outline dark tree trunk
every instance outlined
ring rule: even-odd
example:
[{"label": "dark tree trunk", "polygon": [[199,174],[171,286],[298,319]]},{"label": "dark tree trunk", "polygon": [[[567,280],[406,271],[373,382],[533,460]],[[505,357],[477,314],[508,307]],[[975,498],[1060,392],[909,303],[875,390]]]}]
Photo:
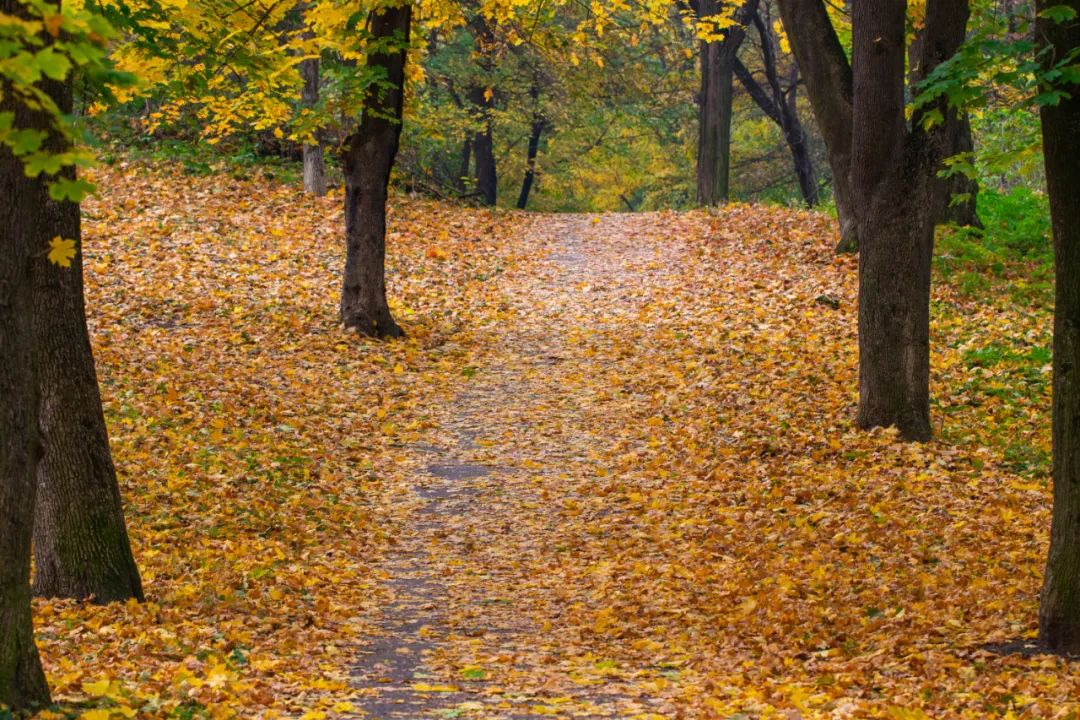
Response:
[{"label": "dark tree trunk", "polygon": [[[734,71],[739,49],[745,36],[745,26],[752,14],[756,12],[758,0],[747,0],[734,15],[735,24],[725,29],[723,40],[700,43],[701,82],[699,100],[699,135],[696,174],[698,204],[705,206],[716,205],[727,201],[730,194],[730,146]],[[705,19],[717,15],[721,9],[720,0],[699,0],[695,5],[699,17]]]},{"label": "dark tree trunk", "polygon": [[522,189],[517,202],[517,208],[521,210],[526,209],[530,193],[534,182],[537,157],[541,138],[547,122],[542,118],[537,118],[533,120],[527,153],[527,167],[523,182]]},{"label": "dark tree trunk", "polygon": [[[981,228],[982,224],[977,215],[977,199],[979,188],[978,181],[960,172],[950,177],[946,185],[947,201],[937,222]],[[923,30],[915,34],[908,48],[910,81],[912,95],[919,93],[918,83],[926,74],[920,66],[923,55],[923,43],[925,36],[925,25]],[[968,114],[963,113],[959,117],[953,129],[953,154],[971,154],[974,150],[974,142]]]},{"label": "dark tree trunk", "polygon": [[[21,161],[5,146],[0,145],[0,226],[0,704],[20,711],[49,703],[50,696],[33,637],[30,598],[30,559],[35,499],[35,473],[41,450],[38,433],[38,388],[33,359],[33,322],[34,314],[31,269],[32,256],[47,252],[50,235],[42,212],[48,197],[40,182],[26,177]],[[20,106],[9,89],[0,85],[0,112],[13,112],[15,128],[49,128],[47,119]],[[29,15],[19,0],[0,0],[0,12],[25,19]]]},{"label": "dark tree trunk", "polygon": [[475,173],[476,189],[485,205],[494,206],[497,201],[497,172],[493,138],[494,91],[489,82],[494,69],[495,35],[489,22],[477,5],[471,3],[467,21],[474,38],[475,54],[479,76],[469,88],[467,95],[472,108],[476,128],[472,137],[472,152],[475,159]]},{"label": "dark tree trunk", "polygon": [[[932,436],[929,415],[929,295],[934,226],[944,210],[947,183],[937,176],[942,160],[954,152],[957,115],[938,103],[946,121],[925,132],[918,116],[913,119],[911,132],[905,127],[905,0],[864,0],[853,7],[853,130],[851,176],[860,245],[859,294],[860,387],[858,421],[859,427],[895,426],[907,440],[925,440]],[[928,0],[925,44],[919,69],[925,74],[953,54],[963,40],[968,12],[966,0]]]},{"label": "dark tree trunk", "polygon": [[781,128],[792,157],[793,166],[803,199],[810,208],[818,203],[819,196],[817,179],[804,130],[798,115],[797,102],[798,68],[794,64],[789,91],[785,93],[781,87],[776,59],[777,41],[770,25],[759,13],[752,19],[761,39],[762,57],[768,92],[759,84],[741,61],[736,60],[735,74],[756,104]]},{"label": "dark tree trunk", "polygon": [[[81,252],[76,254],[70,268],[58,267],[40,255],[33,260],[35,362],[40,390],[39,422],[44,452],[37,469],[37,498],[34,529],[35,595],[81,599],[91,598],[100,603],[143,598],[141,583],[128,539],[115,469],[111,455],[85,314]],[[48,199],[45,179],[39,179],[38,196],[44,198],[40,220],[48,235],[81,241],[79,205]],[[59,86],[53,97],[61,111],[71,113],[71,86]]]},{"label": "dark tree trunk", "polygon": [[[1060,652],[1080,654],[1080,375],[1080,205],[1080,163],[1080,87],[1070,87],[1071,96],[1056,106],[1043,106],[1041,113],[1047,183],[1054,239],[1056,278],[1056,294],[1053,359],[1053,510],[1050,546],[1042,590],[1039,618],[1039,639],[1048,647]],[[1058,25],[1040,17],[1036,35],[1052,48],[1055,62],[1080,45],[1080,18]],[[1050,6],[1061,4],[1061,0],[1040,0],[1036,7],[1040,12]],[[1080,0],[1070,0],[1066,4],[1080,14]]]},{"label": "dark tree trunk", "polygon": [[457,182],[459,192],[464,193],[466,190],[466,184],[470,176],[471,154],[472,146],[470,138],[466,138],[463,142]]},{"label": "dark tree trunk", "polygon": [[859,245],[850,178],[851,171],[853,79],[851,66],[830,20],[823,0],[776,0],[792,49],[806,85],[808,95],[814,115],[825,142],[828,160],[832,172],[834,193],[840,227],[841,239],[837,247],[837,252],[857,252]]},{"label": "dark tree trunk", "polygon": [[371,18],[372,40],[390,42],[390,47],[370,54],[367,67],[385,74],[385,85],[373,91],[367,101],[359,127],[347,138],[343,162],[346,181],[345,204],[347,250],[341,304],[341,318],[345,326],[371,337],[399,337],[404,334],[391,315],[386,297],[385,274],[386,208],[390,176],[399,146],[404,97],[405,69],[411,17],[411,4],[391,7]]},{"label": "dark tree trunk", "polygon": [[473,134],[471,143],[475,162],[475,178],[477,191],[486,205],[493,206],[497,203],[497,175],[496,160],[494,152],[492,119],[493,97],[486,87],[475,86],[469,89],[468,96],[475,110],[475,118],[478,128]]},{"label": "dark tree trunk", "polygon": [[[319,137],[320,133],[316,132],[314,144],[305,143],[302,148],[303,158],[304,187],[305,191],[319,197],[326,195],[327,189],[323,148]],[[310,58],[301,61],[299,70],[304,83],[302,89],[301,99],[304,106],[310,108],[316,106],[319,100],[320,84],[320,60],[316,58]]]},{"label": "dark tree trunk", "polygon": [[[976,179],[961,173],[950,177],[948,193],[950,199],[942,221],[963,227],[968,226],[982,229],[983,225],[977,214],[977,202],[979,185]],[[956,153],[972,153],[974,149],[974,142],[969,118],[966,113],[959,119]]]}]

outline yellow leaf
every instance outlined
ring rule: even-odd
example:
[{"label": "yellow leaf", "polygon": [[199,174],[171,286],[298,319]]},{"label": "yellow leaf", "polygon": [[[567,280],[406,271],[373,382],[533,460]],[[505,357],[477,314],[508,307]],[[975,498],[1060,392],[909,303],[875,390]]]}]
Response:
[{"label": "yellow leaf", "polygon": [[50,250],[48,256],[48,260],[52,263],[65,268],[70,267],[72,260],[75,256],[76,252],[76,240],[64,239],[59,236],[55,236],[49,243]]},{"label": "yellow leaf", "polygon": [[80,720],[110,720],[112,713],[110,710],[104,709],[95,709],[93,710],[89,710],[84,712],[79,716]]},{"label": "yellow leaf", "polygon": [[597,634],[601,634],[614,623],[615,619],[613,610],[610,608],[604,608],[597,613],[593,629]]},{"label": "yellow leaf", "polygon": [[412,689],[418,692],[429,692],[433,693],[442,692],[458,692],[460,688],[450,685],[437,685],[422,683],[416,683],[411,686]]},{"label": "yellow leaf", "polygon": [[86,682],[82,683],[82,687],[83,691],[92,696],[105,696],[109,691],[111,683],[107,678],[96,682]]}]

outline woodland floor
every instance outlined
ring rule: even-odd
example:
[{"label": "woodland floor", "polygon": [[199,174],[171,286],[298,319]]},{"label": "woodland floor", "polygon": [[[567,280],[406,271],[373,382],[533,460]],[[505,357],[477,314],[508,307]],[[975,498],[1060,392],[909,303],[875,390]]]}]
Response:
[{"label": "woodland floor", "polygon": [[102,196],[88,205],[86,257],[92,330],[131,530],[151,602],[106,608],[38,602],[38,638],[56,696],[92,720],[126,716],[456,718],[1063,718],[1080,711],[1080,665],[1052,657],[998,657],[983,646],[1033,636],[1048,521],[1048,312],[1001,287],[975,299],[939,281],[934,304],[935,442],[919,446],[856,431],[855,262],[831,255],[832,225],[821,214],[739,205],[714,213],[550,216],[470,210],[398,198],[388,251],[391,301],[410,338],[389,344],[358,340],[336,325],[341,215],[337,195],[316,201],[266,179],[194,178],[158,167],[100,171]]}]

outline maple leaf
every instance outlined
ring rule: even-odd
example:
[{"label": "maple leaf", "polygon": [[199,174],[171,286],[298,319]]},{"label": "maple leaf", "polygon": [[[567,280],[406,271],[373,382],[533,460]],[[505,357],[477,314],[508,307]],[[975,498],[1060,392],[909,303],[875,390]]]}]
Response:
[{"label": "maple leaf", "polygon": [[48,258],[49,262],[64,268],[71,267],[72,261],[76,254],[76,241],[71,239],[64,239],[59,236],[55,236],[49,243],[49,248]]}]

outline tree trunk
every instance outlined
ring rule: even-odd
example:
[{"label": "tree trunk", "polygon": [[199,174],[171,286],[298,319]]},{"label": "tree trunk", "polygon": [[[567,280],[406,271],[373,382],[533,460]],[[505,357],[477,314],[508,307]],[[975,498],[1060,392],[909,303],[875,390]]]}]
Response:
[{"label": "tree trunk", "polygon": [[[326,195],[327,191],[323,147],[319,140],[320,132],[315,132],[315,144],[304,144],[302,149],[303,159],[304,187],[305,191],[319,197]],[[301,61],[299,70],[304,83],[301,94],[302,104],[306,107],[312,108],[318,103],[320,87],[320,61],[316,58],[310,58]]]},{"label": "tree trunk", "polygon": [[386,8],[371,19],[372,42],[389,42],[391,47],[371,53],[367,66],[385,72],[387,86],[372,92],[367,101],[359,127],[347,140],[343,162],[346,181],[345,206],[347,251],[341,305],[341,318],[345,326],[371,337],[399,337],[404,334],[391,315],[386,298],[385,274],[386,208],[390,175],[398,151],[404,102],[405,68],[411,16],[411,4]]},{"label": "tree trunk", "polygon": [[[978,181],[960,172],[950,177],[946,185],[947,200],[938,223],[981,228],[982,224],[977,215],[977,199],[979,188]],[[914,95],[919,92],[918,83],[927,75],[920,65],[923,54],[923,44],[925,36],[925,24],[921,31],[915,34],[908,48],[910,84]],[[971,154],[975,150],[969,116],[964,112],[959,118],[953,129],[954,154]]]},{"label": "tree trunk", "polygon": [[477,190],[486,205],[495,206],[497,199],[497,178],[496,159],[494,153],[492,120],[493,98],[486,87],[475,86],[469,89],[469,99],[476,111],[476,121],[480,128],[474,132],[472,139],[472,150],[475,160],[476,173],[475,177]]},{"label": "tree trunk", "polygon": [[[747,0],[734,14],[735,23],[725,30],[723,40],[700,43],[701,83],[699,99],[699,135],[696,174],[698,205],[713,206],[727,201],[730,194],[730,146],[734,71],[739,49],[745,36],[745,25],[757,8],[758,0]],[[699,17],[705,19],[719,14],[722,6],[720,0],[700,0],[696,5]]]},{"label": "tree trunk", "polygon": [[535,118],[532,125],[527,154],[527,168],[524,178],[521,192],[518,199],[517,208],[524,211],[527,206],[528,200],[535,177],[535,170],[541,137],[547,122],[542,118]]},{"label": "tree trunk", "polygon": [[[1080,655],[1080,376],[1080,202],[1076,189],[1080,181],[1080,88],[1070,87],[1071,97],[1054,106],[1042,106],[1041,113],[1047,183],[1054,239],[1056,279],[1056,294],[1053,359],[1053,510],[1050,546],[1042,590],[1039,617],[1039,639],[1048,647],[1060,652]],[[1063,24],[1055,24],[1044,18],[1039,18],[1036,35],[1053,48],[1052,58],[1055,62],[1080,45],[1080,20],[1074,19]],[[1061,0],[1040,0],[1035,7],[1040,12],[1050,6],[1061,4]],[[1069,0],[1068,6],[1080,14],[1080,0]]]},{"label": "tree trunk", "polygon": [[[34,533],[35,595],[81,599],[91,598],[100,603],[143,598],[141,583],[128,539],[114,464],[111,456],[86,319],[83,291],[82,254],[77,252],[70,268],[58,267],[40,255],[33,260],[35,362],[40,390],[39,422],[44,452],[37,469],[37,498]],[[39,195],[45,198],[40,220],[47,235],[81,241],[80,210],[76,203],[54,201],[47,197],[46,181],[39,178]],[[61,110],[70,114],[72,107],[71,86],[58,84],[54,99]]]},{"label": "tree trunk", "polygon": [[804,130],[798,115],[797,106],[798,68],[797,63],[793,63],[789,90],[786,94],[781,87],[777,65],[777,55],[778,43],[770,23],[758,13],[752,18],[761,40],[762,63],[769,92],[765,91],[741,61],[736,60],[735,73],[753,100],[781,129],[792,157],[793,166],[803,199],[810,208],[818,203],[819,195],[817,179]]},{"label": "tree trunk", "polygon": [[828,160],[832,171],[834,199],[836,203],[841,237],[836,252],[857,252],[859,244],[850,177],[851,172],[853,80],[851,66],[830,20],[823,0],[777,0],[782,20],[803,78],[814,115],[825,142]]},{"label": "tree trunk", "polygon": [[[977,199],[980,185],[976,179],[961,173],[952,176],[949,181],[949,202],[942,221],[963,227],[968,226],[982,229],[983,225],[977,214]],[[965,113],[960,119],[958,127],[958,136],[957,153],[973,153],[974,143],[969,116]]]},{"label": "tree trunk", "polygon": [[[932,436],[929,415],[929,317],[930,277],[934,228],[945,207],[947,182],[937,176],[943,159],[954,153],[958,117],[941,100],[936,108],[946,120],[929,131],[923,129],[920,116],[913,117],[909,133],[905,121],[905,28],[906,0],[862,0],[853,9],[854,86],[851,188],[855,191],[857,230],[861,245],[859,275],[859,328],[860,374],[858,425],[863,428],[895,426],[906,440],[926,440]],[[926,12],[926,38],[919,71],[927,73],[954,53],[964,39],[968,11],[966,0],[929,0]]]},{"label": "tree trunk", "polygon": [[[0,704],[19,711],[50,703],[49,692],[33,637],[30,598],[30,558],[35,498],[35,473],[41,450],[38,434],[38,391],[33,354],[34,309],[31,276],[31,257],[47,251],[50,236],[41,211],[48,197],[41,183],[25,176],[22,163],[6,146],[0,145],[0,214],[0,340]],[[43,114],[30,112],[17,101],[9,88],[0,86],[0,112],[14,112],[14,127],[25,129],[50,127]],[[18,0],[0,0],[0,12],[29,20],[27,11]]]},{"label": "tree trunk", "polygon": [[472,147],[470,138],[466,138],[463,142],[459,166],[457,181],[459,192],[464,193],[466,190],[466,185],[470,176],[471,154]]}]

